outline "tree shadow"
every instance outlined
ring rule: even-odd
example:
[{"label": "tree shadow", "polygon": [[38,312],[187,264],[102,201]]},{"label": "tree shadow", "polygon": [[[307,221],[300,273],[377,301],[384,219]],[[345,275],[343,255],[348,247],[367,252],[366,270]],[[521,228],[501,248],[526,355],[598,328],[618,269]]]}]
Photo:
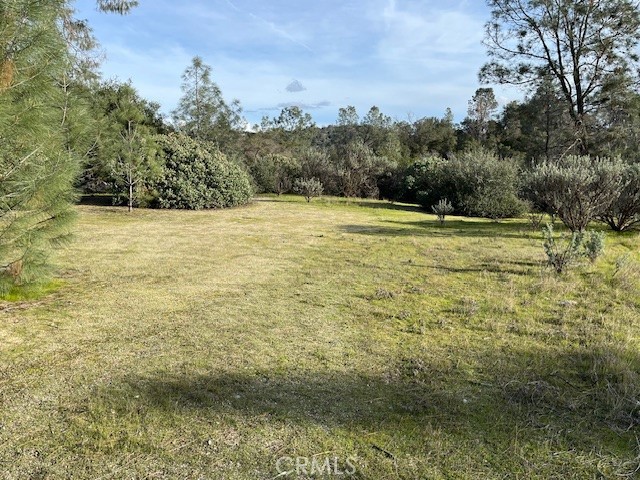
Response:
[{"label": "tree shadow", "polygon": [[526,230],[521,223],[501,222],[466,221],[462,219],[450,219],[443,226],[437,221],[413,221],[409,222],[393,221],[386,221],[384,225],[342,225],[338,228],[344,233],[377,236],[418,236],[441,237],[498,238],[529,238],[533,232]]},{"label": "tree shadow", "polygon": [[378,210],[380,209],[387,210],[400,211],[411,212],[426,213],[426,211],[418,205],[402,203],[398,203],[386,201],[360,201],[355,204],[361,207],[374,209]]},{"label": "tree shadow", "polygon": [[289,194],[281,196],[276,196],[275,194],[268,196],[257,196],[252,199],[253,202],[260,203],[307,203],[303,196],[294,196]]},{"label": "tree shadow", "polygon": [[444,271],[450,273],[461,273],[465,274],[469,273],[473,274],[478,273],[487,273],[504,274],[522,276],[530,276],[533,270],[543,268],[543,262],[521,262],[501,261],[494,263],[483,262],[475,266],[465,267],[455,267],[442,265],[438,266],[425,266],[439,271]]},{"label": "tree shadow", "polygon": [[[366,375],[346,371],[264,372],[255,375],[225,371],[208,375],[162,374],[145,376],[126,376],[122,380],[147,408],[168,411],[189,411],[216,412],[253,418],[266,416],[275,422],[305,424],[312,423],[327,428],[355,428],[395,433],[399,425],[418,428],[424,422],[430,422],[464,442],[480,439],[501,443],[510,442],[510,435],[523,428],[533,441],[544,441],[550,431],[563,437],[561,441],[571,449],[588,452],[613,451],[623,455],[634,455],[633,428],[640,425],[640,408],[629,387],[620,376],[620,353],[600,349],[596,352],[576,351],[550,355],[548,351],[488,351],[479,353],[472,373],[419,355],[401,358],[378,376]],[[628,365],[639,366],[637,351]],[[629,398],[611,398],[612,389]],[[122,389],[114,393],[120,399]]]}]

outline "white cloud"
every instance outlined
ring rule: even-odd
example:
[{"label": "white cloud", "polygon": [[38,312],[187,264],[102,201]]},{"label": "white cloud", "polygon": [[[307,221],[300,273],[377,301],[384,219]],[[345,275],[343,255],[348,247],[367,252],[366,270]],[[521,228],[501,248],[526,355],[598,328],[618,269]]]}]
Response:
[{"label": "white cloud", "polygon": [[[226,99],[239,98],[250,121],[258,121],[263,109],[278,109],[295,103],[311,111],[319,124],[335,121],[339,107],[353,104],[363,114],[375,103],[388,115],[404,118],[411,111],[415,116],[442,115],[446,107],[452,107],[458,119],[465,114],[468,100],[478,86],[477,71],[486,59],[481,41],[487,13],[477,0],[325,0],[313,3],[272,0],[265,2],[254,0],[190,0],[179,5],[171,0],[144,1],[131,16],[117,18],[95,14],[95,0],[77,0],[77,5],[87,4],[84,15],[89,17],[108,56],[103,68],[106,77],[130,78],[144,97],[161,103],[164,113],[174,109],[181,95],[181,75],[194,55],[200,55],[213,69],[212,78],[220,87]],[[304,84],[297,85],[292,79],[303,77]]]},{"label": "white cloud", "polygon": [[399,7],[397,0],[389,0],[381,15],[384,25],[384,34],[379,43],[379,52],[382,59],[389,61],[411,61],[421,63],[431,63],[436,68],[442,69],[461,64],[467,55],[484,55],[481,43],[483,36],[483,21],[464,10],[453,9],[447,10],[431,6],[422,1],[419,8],[415,5],[407,5],[403,8]]}]

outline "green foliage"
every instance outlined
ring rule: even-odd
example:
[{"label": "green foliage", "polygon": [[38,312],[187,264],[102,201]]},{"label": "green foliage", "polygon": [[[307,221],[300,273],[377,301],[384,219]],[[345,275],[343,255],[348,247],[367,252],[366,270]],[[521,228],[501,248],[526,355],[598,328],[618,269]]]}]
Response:
[{"label": "green foliage", "polygon": [[604,253],[606,235],[602,232],[596,231],[591,231],[585,232],[577,231],[571,232],[570,236],[565,235],[559,240],[555,239],[553,225],[549,223],[543,229],[543,247],[547,257],[547,264],[552,267],[559,274],[564,273],[571,265],[575,263],[581,258],[586,257],[593,263]]},{"label": "green foliage", "polygon": [[495,115],[498,107],[498,103],[494,93],[493,88],[478,88],[468,105],[468,116],[463,123],[466,132],[473,138],[481,143],[486,142],[489,130],[489,123]]},{"label": "green foliage", "polygon": [[14,285],[35,282],[48,272],[50,250],[64,242],[69,236],[73,215],[71,205],[75,198],[72,186],[78,170],[79,158],[71,149],[74,143],[73,132],[66,115],[70,112],[63,81],[69,62],[64,36],[61,30],[61,18],[65,5],[64,1],[36,2],[24,0],[14,0],[0,3],[0,44],[7,47],[0,50],[0,293],[5,292]]},{"label": "green foliage", "polygon": [[622,182],[623,186],[616,191],[614,200],[604,212],[598,217],[603,221],[609,225],[614,231],[624,231],[634,227],[640,225],[640,164],[629,164],[624,167]]},{"label": "green foliage", "polygon": [[518,198],[519,170],[516,162],[501,159],[491,152],[480,149],[468,151],[446,160],[438,157],[429,157],[413,164],[407,177],[407,189],[415,193],[417,201],[425,208],[431,208],[441,197],[451,198],[455,209],[462,214],[496,219],[518,216],[524,212],[524,203]]},{"label": "green foliage", "polygon": [[102,87],[99,95],[105,115],[103,121],[104,128],[101,136],[99,158],[107,173],[106,177],[115,188],[116,197],[125,196],[130,211],[134,205],[144,205],[151,183],[161,174],[161,163],[154,137],[158,129],[153,123],[154,115],[154,106],[144,101],[130,84],[113,84]]},{"label": "green foliage", "polygon": [[247,203],[250,199],[252,194],[249,177],[241,167],[227,159],[213,144],[191,138],[182,134],[158,135],[156,142],[162,151],[165,162],[161,177],[155,184],[158,205],[162,208],[183,209],[201,209],[230,207]]},{"label": "green foliage", "polygon": [[553,225],[549,223],[543,229],[543,247],[547,257],[547,264],[555,270],[559,274],[563,273],[574,263],[580,258],[583,239],[583,232],[572,232],[569,238],[565,237],[557,241],[554,236],[554,230]]},{"label": "green foliage", "polygon": [[323,188],[322,184],[318,179],[314,178],[300,178],[296,180],[294,186],[294,190],[298,193],[304,196],[308,203],[313,198],[321,196],[323,192]]},{"label": "green foliage", "polygon": [[348,106],[344,108],[340,108],[336,125],[346,127],[359,125],[360,119],[356,109],[354,106]]},{"label": "green foliage", "polygon": [[605,240],[606,236],[604,232],[591,230],[591,231],[586,232],[583,242],[584,255],[593,263],[604,253],[605,245]]},{"label": "green foliage", "polygon": [[612,76],[605,89],[608,100],[599,106],[597,115],[592,118],[595,131],[592,149],[595,154],[603,156],[618,156],[628,160],[640,158],[640,93],[637,89],[637,83],[630,72],[618,72],[620,74]]},{"label": "green foliage", "polygon": [[299,106],[290,106],[282,109],[278,117],[273,120],[272,128],[279,129],[288,132],[301,132],[314,126],[315,124],[312,117],[309,113],[305,113]]},{"label": "green foliage", "polygon": [[100,10],[104,12],[113,13],[124,14],[129,13],[131,9],[137,7],[139,2],[136,0],[97,0],[97,5]]},{"label": "green foliage", "polygon": [[118,202],[126,203],[131,195],[134,205],[145,206],[149,184],[157,174],[160,161],[154,153],[153,135],[160,133],[165,133],[167,129],[159,112],[159,105],[142,98],[130,83],[120,83],[116,81],[110,81],[84,88],[83,95],[90,98],[89,103],[91,118],[87,123],[90,127],[90,146],[79,186],[84,193],[95,194],[111,193]]},{"label": "green foliage", "polygon": [[259,193],[277,193],[278,195],[291,192],[295,178],[299,175],[300,169],[299,163],[294,159],[283,155],[273,154],[268,154],[246,162],[250,172],[256,185],[256,188]]},{"label": "green foliage", "polygon": [[577,153],[575,147],[575,128],[558,88],[546,77],[530,98],[522,102],[512,102],[504,107],[500,120],[500,147],[502,151],[520,154],[529,161],[558,158],[569,153]]},{"label": "green foliage", "polygon": [[437,155],[432,155],[423,157],[408,167],[405,178],[405,188],[407,201],[420,203],[423,206],[428,205],[432,205],[438,201],[443,195],[448,196],[454,192],[454,187],[451,182],[447,181],[446,170],[447,160]]},{"label": "green foliage", "polygon": [[382,157],[375,154],[372,149],[361,140],[355,140],[346,146],[346,147],[335,159],[340,194],[346,197],[377,198],[379,194],[378,181],[386,172],[394,167],[394,162],[388,160],[387,157]]},{"label": "green foliage", "polygon": [[408,148],[412,157],[420,157],[435,154],[445,157],[455,151],[456,143],[456,131],[451,118],[446,116],[443,118],[429,117],[418,120],[412,124],[405,124],[401,126],[401,137]]},{"label": "green foliage", "polygon": [[615,200],[622,185],[623,164],[619,159],[603,158],[591,158],[587,156],[568,156],[556,161],[546,161],[536,166],[528,176],[525,189],[528,195],[536,205],[551,214],[556,214],[570,230],[575,232],[584,231],[588,224],[598,216],[607,211]]},{"label": "green foliage", "polygon": [[173,120],[179,130],[184,133],[200,140],[215,141],[223,151],[231,150],[237,140],[239,132],[244,125],[241,106],[238,100],[233,100],[230,105],[224,99],[220,88],[211,78],[211,67],[203,62],[202,58],[195,56],[191,64],[182,75],[182,87],[183,95],[177,108],[173,113]]},{"label": "green foliage", "polygon": [[491,61],[482,68],[480,76],[483,83],[494,81],[534,87],[550,79],[561,94],[562,101],[573,123],[579,151],[584,154],[592,150],[593,123],[590,118],[612,98],[607,88],[625,78],[624,72],[631,72],[638,59],[636,48],[640,39],[640,12],[637,2],[630,0],[585,1],[563,0],[488,0],[493,15],[486,27],[485,41]]},{"label": "green foliage", "polygon": [[299,153],[300,175],[301,178],[317,178],[323,186],[323,191],[328,194],[335,195],[339,195],[342,193],[340,188],[339,177],[336,167],[333,163],[332,158],[324,149],[314,148],[308,148]]},{"label": "green foliage", "polygon": [[445,198],[440,200],[437,204],[432,206],[432,210],[437,216],[440,223],[444,225],[446,215],[453,213],[454,209],[451,203]]}]

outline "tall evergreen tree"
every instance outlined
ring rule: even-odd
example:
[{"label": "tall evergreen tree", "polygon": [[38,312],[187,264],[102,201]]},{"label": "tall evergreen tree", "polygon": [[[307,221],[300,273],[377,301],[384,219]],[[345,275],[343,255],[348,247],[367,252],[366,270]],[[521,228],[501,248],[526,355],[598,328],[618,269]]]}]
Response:
[{"label": "tall evergreen tree", "polygon": [[130,84],[104,86],[99,96],[109,104],[105,106],[106,114],[106,126],[101,143],[101,156],[119,194],[125,193],[129,212],[140,199],[147,185],[160,174],[161,164],[154,138],[159,131],[154,124],[154,105],[150,105],[142,99]]},{"label": "tall evergreen tree", "polygon": [[220,88],[211,78],[211,67],[203,62],[202,58],[196,56],[192,59],[192,63],[185,71],[182,76],[183,81],[182,86],[183,95],[177,108],[173,113],[173,118],[179,130],[196,139],[216,142],[223,151],[228,150],[234,143],[237,133],[243,126],[242,110],[239,101],[235,100],[229,105],[225,102]]},{"label": "tall evergreen tree", "polygon": [[[64,242],[69,237],[73,215],[72,204],[75,198],[73,186],[81,160],[97,144],[90,134],[86,113],[85,82],[96,79],[96,58],[92,54],[95,42],[86,23],[74,19],[73,0],[5,0],[0,3],[0,294],[14,285],[27,283],[41,278],[49,268],[48,258],[52,248]],[[134,0],[96,0],[98,9],[105,12],[126,13],[138,3]]]},{"label": "tall evergreen tree", "polygon": [[36,1],[30,0],[5,0],[0,5],[0,81],[0,290],[5,290],[12,285],[36,280],[46,270],[48,254],[52,246],[58,245],[68,237],[73,214],[70,206],[73,199],[72,183],[77,172],[78,160],[69,147],[68,111],[60,82],[68,62],[68,51],[60,25],[65,2],[61,0]]}]

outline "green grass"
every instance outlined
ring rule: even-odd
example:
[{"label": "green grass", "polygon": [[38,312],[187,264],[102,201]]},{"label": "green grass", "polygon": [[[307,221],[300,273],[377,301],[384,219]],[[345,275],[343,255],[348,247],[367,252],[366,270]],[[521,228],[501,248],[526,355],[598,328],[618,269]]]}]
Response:
[{"label": "green grass", "polygon": [[640,467],[640,356],[639,235],[609,235],[606,257],[559,277],[544,267],[540,236],[523,221],[492,222],[450,217],[445,225],[412,207],[378,202],[325,199],[307,203],[296,197],[262,198],[248,207],[212,212],[136,211],[130,215],[120,208],[80,206],[76,242],[58,256],[64,286],[44,299],[0,304],[0,469],[3,478],[172,479],[245,479],[308,478],[301,474],[278,475],[278,457],[338,458],[343,470],[353,461],[357,479],[544,478],[632,478]]}]

